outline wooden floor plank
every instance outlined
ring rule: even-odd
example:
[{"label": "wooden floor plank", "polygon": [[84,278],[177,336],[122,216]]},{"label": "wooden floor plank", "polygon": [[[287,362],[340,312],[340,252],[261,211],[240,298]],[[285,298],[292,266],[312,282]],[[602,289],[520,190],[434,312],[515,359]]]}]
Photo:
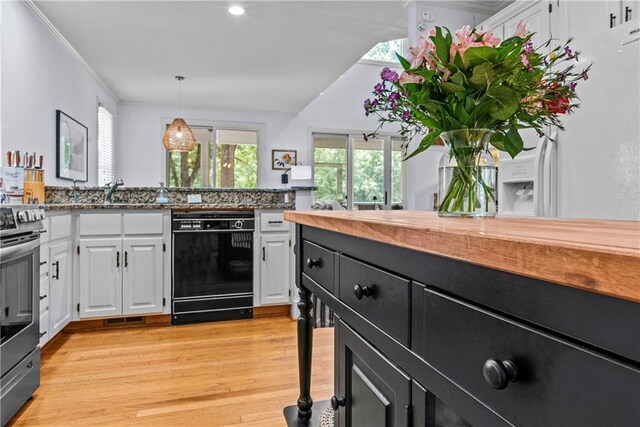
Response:
[{"label": "wooden floor plank", "polygon": [[[166,326],[78,332],[63,335],[53,346],[45,349],[42,356],[41,385],[32,399],[9,424],[15,426],[98,426],[105,425],[166,426],[184,425],[197,426],[285,426],[282,408],[296,403],[298,397],[296,323],[285,316],[236,321],[178,326]],[[318,329],[315,334],[312,394],[316,400],[328,399],[333,393],[333,329]]]}]

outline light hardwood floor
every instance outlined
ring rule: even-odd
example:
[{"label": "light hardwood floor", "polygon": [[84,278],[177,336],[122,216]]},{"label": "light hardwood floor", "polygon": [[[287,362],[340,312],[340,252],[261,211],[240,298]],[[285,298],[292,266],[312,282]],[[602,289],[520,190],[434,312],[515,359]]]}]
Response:
[{"label": "light hardwood floor", "polygon": [[[13,426],[113,425],[268,426],[285,426],[282,410],[284,406],[295,404],[298,394],[296,323],[285,317],[278,317],[171,327],[167,326],[64,334],[42,355],[41,384],[34,397],[12,421]],[[328,399],[333,393],[333,329],[319,329],[315,332],[312,389],[312,396],[317,400]]]}]

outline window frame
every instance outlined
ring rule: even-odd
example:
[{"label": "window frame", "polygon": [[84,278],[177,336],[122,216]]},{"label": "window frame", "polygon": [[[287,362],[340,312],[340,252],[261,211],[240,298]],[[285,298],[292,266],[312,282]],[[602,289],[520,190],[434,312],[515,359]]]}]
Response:
[{"label": "window frame", "polygon": [[[363,64],[381,66],[386,66],[391,67],[402,68],[400,62],[392,61],[385,61],[366,58],[364,56],[359,59],[358,63]],[[401,50],[400,55],[406,56],[407,53],[410,46],[408,37],[403,37],[401,44]],[[377,44],[384,43],[388,42],[393,40],[389,40],[382,42],[378,43],[370,48],[365,54],[375,47]]]},{"label": "window frame", "polygon": [[117,171],[117,133],[116,116],[112,109],[103,102],[98,99],[96,107],[96,153],[97,160],[96,177],[96,182],[98,186],[102,186],[110,182],[101,182],[101,154],[103,151],[101,148],[101,140],[100,136],[101,130],[100,110],[102,109],[111,116],[111,131],[112,135],[111,146],[111,153],[112,157],[111,164],[111,176],[112,174],[111,182],[116,179]]},{"label": "window frame", "polygon": [[[264,125],[259,123],[245,122],[232,122],[203,120],[183,118],[190,127],[209,128],[212,130],[213,155],[212,160],[213,163],[211,176],[208,175],[208,167],[209,149],[208,145],[202,148],[201,158],[202,182],[203,186],[194,188],[211,188],[216,189],[217,177],[217,170],[216,166],[217,158],[217,154],[216,130],[227,130],[250,131],[256,132],[256,155],[257,161],[256,178],[257,188],[261,188],[261,182],[260,177],[261,169],[261,140],[264,130]],[[160,181],[164,181],[168,188],[170,183],[169,156],[169,152],[163,148],[161,149],[161,162]],[[161,123],[161,133],[159,145],[162,147],[162,137],[167,127],[174,119],[174,117],[162,117]]]},{"label": "window frame", "polygon": [[[354,131],[319,129],[311,129],[309,135],[312,170],[312,179],[315,184],[315,135],[330,135],[347,138],[346,151],[346,164],[347,210],[354,210],[353,191],[353,153],[355,144],[353,139],[362,138],[363,131]],[[384,192],[390,193],[386,201],[381,204],[384,210],[391,210],[394,203],[392,193],[392,164],[393,140],[402,140],[400,133],[388,132],[380,132],[376,134],[383,142],[383,168]],[[402,184],[401,204],[406,210],[407,200],[406,194],[407,188],[407,170],[406,163],[402,162],[401,166]]]}]

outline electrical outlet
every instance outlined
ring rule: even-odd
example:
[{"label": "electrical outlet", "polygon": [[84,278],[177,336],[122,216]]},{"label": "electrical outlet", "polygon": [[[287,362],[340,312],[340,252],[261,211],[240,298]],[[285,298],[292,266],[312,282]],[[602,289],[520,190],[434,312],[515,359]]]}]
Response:
[{"label": "electrical outlet", "polygon": [[201,194],[191,194],[187,195],[187,200],[189,204],[198,203],[202,203],[202,198]]},{"label": "electrical outlet", "polygon": [[435,16],[433,12],[429,10],[426,10],[422,12],[422,18],[424,21],[431,22],[435,21]]}]

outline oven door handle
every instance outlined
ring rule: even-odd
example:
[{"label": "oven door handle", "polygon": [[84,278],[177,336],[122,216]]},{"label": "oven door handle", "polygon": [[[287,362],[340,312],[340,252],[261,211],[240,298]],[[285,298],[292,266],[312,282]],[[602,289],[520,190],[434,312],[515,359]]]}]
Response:
[{"label": "oven door handle", "polygon": [[7,247],[5,246],[0,247],[0,259],[4,262],[19,258],[28,254],[38,249],[40,245],[40,239],[36,239],[29,242]]},{"label": "oven door handle", "polygon": [[194,230],[174,230],[171,232],[175,234],[190,233],[229,233],[248,232],[252,232],[255,230],[253,229],[235,229],[213,230],[208,230],[196,229]]}]

